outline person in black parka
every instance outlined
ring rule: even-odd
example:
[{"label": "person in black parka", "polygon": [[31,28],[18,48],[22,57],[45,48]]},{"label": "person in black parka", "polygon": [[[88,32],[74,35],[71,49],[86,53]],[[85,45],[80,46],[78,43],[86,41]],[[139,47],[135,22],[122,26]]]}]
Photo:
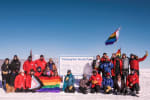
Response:
[{"label": "person in black parka", "polygon": [[9,81],[9,59],[7,57],[1,67],[2,79],[2,85],[5,91],[6,91],[6,85]]},{"label": "person in black parka", "polygon": [[10,64],[9,68],[12,74],[12,72],[15,72],[18,76],[18,74],[20,70],[21,63],[17,55],[14,55],[14,57]]}]

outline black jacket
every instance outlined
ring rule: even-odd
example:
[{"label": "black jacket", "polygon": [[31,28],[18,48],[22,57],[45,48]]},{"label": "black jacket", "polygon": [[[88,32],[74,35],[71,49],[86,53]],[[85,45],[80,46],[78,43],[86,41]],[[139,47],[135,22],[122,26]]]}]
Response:
[{"label": "black jacket", "polygon": [[10,74],[8,80],[9,78],[8,83],[10,86],[14,86],[14,82],[17,75],[17,73],[12,73]]},{"label": "black jacket", "polygon": [[17,74],[20,70],[21,62],[18,60],[12,60],[11,64],[10,64],[9,68],[11,72],[11,74],[14,70]]},{"label": "black jacket", "polygon": [[[1,66],[2,79],[3,79],[4,81],[5,79],[8,84],[9,71],[9,63],[8,65],[4,64]],[[7,74],[5,73],[2,72],[7,72]]]},{"label": "black jacket", "polygon": [[118,82],[116,79],[114,82],[114,90],[116,90],[118,92],[124,92],[125,88],[125,83],[122,79],[121,82],[121,87],[119,87]]}]

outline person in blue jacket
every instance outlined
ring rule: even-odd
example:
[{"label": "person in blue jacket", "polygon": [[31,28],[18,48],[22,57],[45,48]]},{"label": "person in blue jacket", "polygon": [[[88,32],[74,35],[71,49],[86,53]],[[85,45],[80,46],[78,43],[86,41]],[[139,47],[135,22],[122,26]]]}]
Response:
[{"label": "person in blue jacket", "polygon": [[104,62],[102,65],[101,63],[100,69],[102,70],[102,74],[103,78],[106,77],[106,73],[110,73],[111,76],[111,70],[112,70],[114,66],[113,65],[110,61],[108,61]]},{"label": "person in blue jacket", "polygon": [[63,90],[64,92],[69,93],[74,93],[75,92],[75,88],[74,85],[75,81],[74,77],[71,72],[71,70],[69,70],[68,69],[67,74],[64,79]]},{"label": "person in blue jacket", "polygon": [[103,83],[104,93],[108,94],[112,93],[113,83],[113,81],[111,77],[110,73],[107,73],[105,78],[103,80],[102,85]]}]

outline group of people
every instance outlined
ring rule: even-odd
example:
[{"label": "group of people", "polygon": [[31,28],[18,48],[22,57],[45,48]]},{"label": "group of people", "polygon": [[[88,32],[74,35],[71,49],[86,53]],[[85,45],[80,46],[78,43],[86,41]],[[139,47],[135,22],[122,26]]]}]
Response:
[{"label": "group of people", "polygon": [[[138,94],[140,89],[139,76],[139,62],[145,60],[148,55],[147,51],[143,58],[137,58],[139,57],[131,53],[130,57],[127,57],[126,54],[122,54],[122,56],[118,56],[114,53],[113,53],[111,58],[107,57],[107,53],[103,53],[103,56],[98,55],[96,56],[96,60],[93,60],[92,66],[93,70],[92,72],[93,72],[89,79],[87,75],[83,73],[83,78],[80,80],[79,85],[78,91],[84,94],[86,94],[90,91],[92,93],[98,93],[103,90],[103,93],[108,94],[113,93],[117,95],[122,94],[126,95],[130,93],[134,95]],[[61,77],[58,75],[57,68],[51,57],[48,62],[46,62],[43,55],[42,54],[38,60],[32,61],[32,56],[29,56],[27,60],[24,62],[23,66],[23,70],[20,70],[21,63],[18,58],[16,54],[13,59],[9,64],[9,58],[6,58],[1,68],[2,74],[2,83],[3,87],[6,92],[18,92],[31,91],[35,91],[31,89],[32,78],[30,77],[34,76],[37,80],[39,80],[40,82],[39,77],[43,76],[48,77]],[[63,91],[67,93],[73,93],[77,90],[76,89],[74,85],[75,84],[75,80],[74,75],[73,76],[71,70],[68,70],[63,82]]]},{"label": "group of people", "polygon": [[[92,65],[93,69],[93,75],[90,79],[89,81],[93,82],[92,83],[93,88],[91,90],[92,94],[94,90],[94,92],[99,92],[100,88],[105,91],[104,92],[104,93],[109,94],[109,93],[113,93],[117,95],[119,94],[123,94],[125,95],[131,93],[129,94],[134,95],[139,94],[140,87],[139,78],[139,62],[145,60],[148,55],[148,52],[146,52],[146,54],[141,58],[137,58],[139,57],[134,54],[131,54],[130,57],[127,57],[125,53],[120,56],[118,56],[114,53],[113,53],[111,58],[110,59],[107,55],[107,53],[103,53],[103,55],[100,59],[100,55],[98,55],[96,56],[96,60],[94,60]],[[96,79],[96,83],[95,81]]]},{"label": "group of people", "polygon": [[3,87],[6,92],[19,92],[30,91],[34,91],[31,88],[32,80],[32,76],[33,76],[40,82],[39,78],[40,76],[51,77],[57,77],[58,75],[57,68],[51,57],[48,62],[46,62],[43,55],[40,55],[40,58],[34,61],[32,60],[32,56],[29,56],[27,60],[24,62],[23,66],[23,70],[20,69],[21,65],[21,63],[17,55],[15,55],[11,63],[7,57],[1,67],[2,79],[2,83]]}]

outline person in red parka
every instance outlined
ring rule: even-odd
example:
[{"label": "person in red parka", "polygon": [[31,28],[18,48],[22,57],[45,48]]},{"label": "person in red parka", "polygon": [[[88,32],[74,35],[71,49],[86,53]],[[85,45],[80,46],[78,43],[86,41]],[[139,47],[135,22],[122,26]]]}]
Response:
[{"label": "person in red parka", "polygon": [[41,67],[37,67],[34,75],[39,78],[42,74],[44,72],[41,71]]},{"label": "person in red parka", "polygon": [[100,90],[101,85],[102,87],[102,78],[100,74],[97,74],[99,73],[95,70],[93,70],[93,75],[90,77],[89,82],[92,83],[91,88],[91,93],[95,93],[96,92],[97,94]]},{"label": "person in red parka", "polygon": [[35,71],[36,70],[34,62],[32,60],[32,56],[29,56],[27,60],[24,62],[23,67],[24,70],[26,74],[29,74],[31,69],[33,69]]},{"label": "person in red parka", "polygon": [[17,75],[15,79],[14,86],[16,92],[25,92],[26,88],[26,76],[22,70],[19,75]]},{"label": "person in red parka", "polygon": [[117,77],[119,74],[122,75],[122,64],[123,66],[122,61],[118,55],[117,57],[110,61],[112,62],[114,66],[112,70],[111,71],[112,75],[112,79],[115,81],[117,78]]},{"label": "person in red parka", "polygon": [[36,60],[35,63],[36,68],[39,67],[41,67],[41,71],[43,72],[45,70],[47,62],[46,64],[46,62],[43,55],[40,55],[40,59]]},{"label": "person in red parka", "polygon": [[133,54],[130,55],[130,69],[134,69],[139,77],[139,62],[143,61],[147,58],[148,54],[147,50],[146,53],[142,58],[137,58],[139,57]]},{"label": "person in red parka", "polygon": [[[41,82],[38,77],[35,76],[35,71],[33,69],[30,70],[30,74],[27,75],[26,77],[26,90],[27,92],[34,92],[41,87]],[[37,83],[35,84],[35,83],[33,83],[34,85],[32,85],[32,82],[38,81],[38,84]],[[32,85],[32,86],[31,85]]]},{"label": "person in red parka", "polygon": [[138,85],[139,80],[138,76],[134,69],[131,69],[131,71],[130,76],[129,74],[127,78],[126,85],[129,89],[130,87],[130,89],[132,93],[132,95],[135,95],[135,91],[138,95],[139,87],[139,83]]}]

